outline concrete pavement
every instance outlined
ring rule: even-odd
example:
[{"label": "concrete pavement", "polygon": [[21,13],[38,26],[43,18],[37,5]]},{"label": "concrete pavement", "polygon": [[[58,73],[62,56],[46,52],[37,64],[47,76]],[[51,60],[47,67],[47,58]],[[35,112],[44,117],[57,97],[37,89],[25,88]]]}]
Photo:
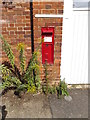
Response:
[{"label": "concrete pavement", "polygon": [[[67,101],[63,98],[59,99],[56,98],[58,97],[54,94],[55,95],[50,95],[46,96],[42,94],[34,95],[35,96],[29,94],[31,93],[23,94],[24,95],[20,98],[19,98],[13,94],[13,91],[10,91],[2,97],[2,106],[5,105],[5,111],[7,111],[6,118],[88,118],[88,90],[86,89],[71,89],[73,90],[69,90],[69,93],[72,98],[72,100],[71,101]],[[3,113],[4,115],[4,112]]]}]

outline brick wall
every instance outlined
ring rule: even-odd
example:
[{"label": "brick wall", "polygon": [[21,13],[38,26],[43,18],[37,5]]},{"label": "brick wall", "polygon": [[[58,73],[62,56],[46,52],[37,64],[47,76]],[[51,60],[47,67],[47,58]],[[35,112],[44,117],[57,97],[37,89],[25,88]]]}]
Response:
[{"label": "brick wall", "polygon": [[[28,57],[27,61],[27,63],[31,56],[31,42],[30,38],[31,39],[30,35],[31,35],[30,14],[29,6],[30,6],[28,2],[26,3],[16,3],[12,6],[7,5],[9,6],[7,6],[3,5],[2,10],[2,19],[5,20],[5,23],[2,24],[2,33],[4,37],[11,45],[11,47],[14,53],[16,59],[15,60],[15,61],[18,66],[18,59],[19,53],[18,55],[17,49],[16,47],[19,42],[23,42],[25,45],[25,54],[27,59]],[[3,61],[7,60],[6,54],[3,51],[2,55]]]},{"label": "brick wall", "polygon": [[[19,68],[18,61],[18,53],[16,47],[19,42],[23,42],[25,45],[25,53],[27,60],[27,64],[31,56],[31,38],[30,17],[30,7],[29,2],[24,2],[22,3],[13,3],[13,6],[7,6],[3,5],[2,10],[2,20],[5,20],[5,23],[2,24],[2,33],[5,39],[11,44],[11,48],[12,48],[16,58],[15,61]],[[58,82],[60,79],[60,72],[61,54],[62,34],[62,23],[63,19],[61,18],[35,18],[35,14],[63,14],[63,2],[34,2],[33,5],[33,13],[34,19],[33,17],[34,23],[34,44],[35,50],[40,42],[41,32],[41,27],[52,27],[52,25],[55,29],[54,38],[54,63],[53,65],[49,65],[48,68],[49,78],[50,82]],[[42,60],[41,49],[40,50],[40,57],[39,55],[40,66],[41,78],[43,81],[44,77],[44,69],[42,64]],[[8,60],[7,57],[3,51],[2,54],[2,61]]]},{"label": "brick wall", "polygon": [[[34,18],[34,30],[35,48],[36,48],[40,41],[40,40],[37,39],[41,36],[41,28],[44,27],[54,27],[54,32],[55,30],[54,37],[54,64],[52,65],[48,65],[48,74],[50,75],[48,75],[50,82],[54,83],[59,81],[60,79],[60,72],[61,56],[61,52],[62,36],[62,25],[63,19],[61,18],[35,18],[35,15]],[[36,1],[33,5],[34,11],[34,15],[37,14],[63,14],[63,2],[37,2],[36,4]],[[39,62],[41,62],[41,77],[43,81],[44,79],[44,68],[42,64],[42,61]],[[42,59],[42,56],[40,56],[40,60]]]}]

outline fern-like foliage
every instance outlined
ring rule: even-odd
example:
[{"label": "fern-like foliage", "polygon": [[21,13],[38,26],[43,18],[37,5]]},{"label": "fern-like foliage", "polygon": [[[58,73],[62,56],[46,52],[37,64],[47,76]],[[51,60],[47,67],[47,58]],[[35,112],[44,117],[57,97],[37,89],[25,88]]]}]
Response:
[{"label": "fern-like foliage", "polygon": [[59,99],[61,94],[62,95],[68,96],[69,94],[67,88],[67,84],[65,82],[65,77],[62,81],[60,78],[60,82],[58,86],[56,87],[58,95],[58,97]]},{"label": "fern-like foliage", "polygon": [[5,52],[7,55],[12,66],[14,69],[14,58],[15,58],[12,50],[11,49],[10,45],[8,43],[3,37],[4,36],[0,35],[1,40],[3,41],[2,48]]},{"label": "fern-like foliage", "polygon": [[[33,54],[29,62],[29,64],[27,68],[28,69],[24,69],[27,67],[25,66],[26,60],[24,54],[24,45],[23,43],[19,43],[17,47],[17,48],[19,52],[20,68],[20,72],[19,70],[15,64],[14,62],[14,58],[15,58],[12,51],[10,46],[7,42],[2,36],[1,34],[0,37],[1,38],[3,42],[2,47],[9,59],[10,63],[8,61],[8,65],[7,62],[1,65],[0,68],[1,74],[0,76],[2,76],[2,85],[1,83],[0,88],[6,89],[7,88],[14,87],[16,91],[27,90],[29,92],[33,92],[31,93],[38,91],[40,88],[40,84],[39,69],[39,65],[37,57],[38,52],[35,52]],[[38,49],[36,50],[38,51]]]},{"label": "fern-like foliage", "polygon": [[9,70],[6,66],[2,65],[1,64],[0,69],[2,77],[2,83],[1,88],[4,89],[11,87],[16,87],[17,89],[19,85],[20,87],[21,83],[21,82],[17,77],[13,76],[12,71],[11,73],[10,68]]},{"label": "fern-like foliage", "polygon": [[19,51],[19,57],[20,63],[21,73],[23,73],[25,69],[25,62],[24,49],[24,44],[23,43],[19,43],[17,47],[17,48]]},{"label": "fern-like foliage", "polygon": [[[36,86],[37,89],[39,89],[40,88],[40,77],[39,77],[39,63],[37,59],[37,54],[38,54],[38,52],[35,52],[33,53],[32,57],[29,62],[29,64],[25,74],[24,79],[27,79],[28,83],[30,86]],[[33,77],[33,71],[35,72],[35,76]],[[35,77],[35,78],[34,78]]]},{"label": "fern-like foliage", "polygon": [[11,73],[11,72],[6,66],[2,65],[0,65],[0,70],[2,78],[3,81],[7,80],[9,76]]}]

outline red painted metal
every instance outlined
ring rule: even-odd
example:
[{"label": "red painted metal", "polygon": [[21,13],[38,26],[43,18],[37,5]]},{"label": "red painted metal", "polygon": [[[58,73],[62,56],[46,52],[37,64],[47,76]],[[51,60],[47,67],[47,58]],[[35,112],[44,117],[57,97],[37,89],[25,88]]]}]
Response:
[{"label": "red painted metal", "polygon": [[[42,35],[42,42],[43,40],[42,45],[42,62],[44,65],[45,61],[50,64],[53,64],[54,62],[54,27],[42,27],[41,31]],[[52,37],[52,42],[44,42],[44,38],[47,37]]]}]

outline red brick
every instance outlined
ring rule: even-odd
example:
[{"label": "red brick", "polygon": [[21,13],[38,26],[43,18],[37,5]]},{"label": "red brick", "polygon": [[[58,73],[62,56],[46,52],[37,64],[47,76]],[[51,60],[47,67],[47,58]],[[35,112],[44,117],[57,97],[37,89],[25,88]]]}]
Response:
[{"label": "red brick", "polygon": [[43,10],[43,8],[41,12],[43,14],[55,14],[55,9],[45,10],[47,9]]},{"label": "red brick", "polygon": [[17,23],[16,22],[15,27],[23,26],[21,27],[25,26],[25,23],[19,23],[21,24]]},{"label": "red brick", "polygon": [[16,22],[18,23],[22,23],[24,21],[21,19],[17,19]]},{"label": "red brick", "polygon": [[9,32],[4,31],[6,32],[2,31],[2,34],[6,34],[9,35]]},{"label": "red brick", "polygon": [[50,4],[46,4],[45,7],[45,9],[51,9],[52,5]]},{"label": "red brick", "polygon": [[18,29],[13,27],[8,27],[7,30],[12,31],[16,31]]},{"label": "red brick", "polygon": [[6,31],[6,27],[2,27],[2,31]]},{"label": "red brick", "polygon": [[14,23],[13,23],[9,25],[11,26],[9,27],[14,27]]},{"label": "red brick", "polygon": [[25,19],[30,19],[30,15],[29,15],[25,17],[27,18]]},{"label": "red brick", "polygon": [[24,30],[30,30],[30,27],[24,27]]},{"label": "red brick", "polygon": [[31,36],[29,33],[28,35],[24,35],[25,38],[29,38],[28,37],[30,38]]},{"label": "red brick", "polygon": [[25,11],[24,10],[23,15],[29,15],[30,13],[30,11]]},{"label": "red brick", "polygon": [[62,23],[47,23],[44,25],[49,26],[62,26]]},{"label": "red brick", "polygon": [[23,30],[23,28],[22,27],[18,27],[18,30]]},{"label": "red brick", "polygon": [[10,35],[15,33],[14,32],[14,31],[10,31]]},{"label": "red brick", "polygon": [[63,10],[58,10],[58,14],[63,14]]},{"label": "red brick", "polygon": [[26,23],[26,26],[31,26],[30,23]]},{"label": "red brick", "polygon": [[8,27],[8,24],[2,24],[2,27]]},{"label": "red brick", "polygon": [[25,31],[16,31],[15,34],[25,34]]}]

